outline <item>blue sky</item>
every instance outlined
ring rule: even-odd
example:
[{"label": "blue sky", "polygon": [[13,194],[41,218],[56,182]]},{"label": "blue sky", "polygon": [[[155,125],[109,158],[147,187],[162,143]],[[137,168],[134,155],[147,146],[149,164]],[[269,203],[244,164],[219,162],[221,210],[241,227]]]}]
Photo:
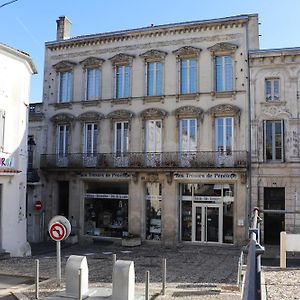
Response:
[{"label": "blue sky", "polygon": [[[152,24],[156,25],[177,22],[218,18],[247,13],[258,13],[260,21],[260,45],[263,48],[300,47],[300,36],[299,32],[300,24],[299,14],[300,10],[300,0],[287,0],[283,1],[275,0],[216,0],[212,1],[198,0],[154,0],[150,1],[136,0],[33,0],[19,0],[13,4],[0,8],[0,41],[30,54],[38,70],[39,74],[32,77],[30,102],[42,102],[43,69],[44,59],[44,42],[55,40],[56,36],[56,20],[59,16],[66,15],[72,22],[71,36],[73,36],[142,27]],[[0,0],[1,5],[10,0]]]}]

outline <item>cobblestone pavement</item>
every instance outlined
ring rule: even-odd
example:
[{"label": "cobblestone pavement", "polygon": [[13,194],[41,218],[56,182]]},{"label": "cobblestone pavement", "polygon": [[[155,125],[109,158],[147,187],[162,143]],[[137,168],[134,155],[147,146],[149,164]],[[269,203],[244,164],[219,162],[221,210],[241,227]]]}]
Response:
[{"label": "cobblestone pavement", "polygon": [[[184,245],[173,248],[166,248],[156,244],[149,244],[131,248],[126,248],[117,244],[97,243],[96,244],[78,245],[67,247],[62,249],[62,273],[63,277],[66,262],[69,255],[87,255],[89,270],[89,280],[92,286],[110,286],[112,278],[112,254],[115,253],[118,259],[129,260],[133,260],[135,265],[137,289],[143,292],[144,284],[145,272],[150,270],[150,288],[152,299],[196,299],[239,299],[239,293],[236,288],[238,258],[240,253],[240,249],[232,246],[216,246]],[[35,259],[40,259],[40,276],[43,278],[55,278],[56,274],[56,253],[52,243],[41,248],[33,247],[33,256],[28,258],[12,258],[0,261],[0,272],[8,274],[18,274],[34,276],[34,271]],[[160,291],[161,283],[161,266],[162,258],[167,258],[167,295],[163,297],[158,295]],[[41,296],[45,296],[57,289],[54,282],[47,281],[47,284],[41,286]],[[28,290],[23,292],[32,299],[33,297],[33,291]]]},{"label": "cobblestone pavement", "polygon": [[264,267],[263,269],[264,273],[266,289],[267,299],[277,300],[294,299],[300,299],[300,268],[295,269],[289,268],[284,270],[277,267],[271,267],[273,268]]}]

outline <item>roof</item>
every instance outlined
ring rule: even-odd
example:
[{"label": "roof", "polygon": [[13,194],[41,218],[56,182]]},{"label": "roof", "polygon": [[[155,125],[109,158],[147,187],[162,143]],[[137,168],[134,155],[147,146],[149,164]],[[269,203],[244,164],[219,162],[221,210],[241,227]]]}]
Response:
[{"label": "roof", "polygon": [[37,74],[37,70],[29,54],[25,52],[14,48],[3,43],[0,43],[0,51],[1,49],[11,54],[24,60],[29,64],[32,74]]},{"label": "roof", "polygon": [[271,55],[287,55],[300,54],[300,47],[290,47],[288,48],[280,48],[268,49],[264,49],[250,50],[249,53],[252,56]]},{"label": "roof", "polygon": [[171,23],[162,25],[154,25],[133,29],[123,30],[110,32],[100,33],[85,35],[78,36],[63,40],[58,40],[46,42],[46,46],[71,42],[82,41],[92,39],[96,39],[114,37],[125,35],[130,35],[136,33],[140,33],[144,32],[145,33],[153,31],[161,31],[173,28],[188,27],[193,26],[210,25],[214,25],[222,23],[241,22],[247,22],[249,19],[249,17],[258,16],[257,14],[246,14],[242,15],[232,16],[228,17],[215,19],[192,21],[175,23]]}]

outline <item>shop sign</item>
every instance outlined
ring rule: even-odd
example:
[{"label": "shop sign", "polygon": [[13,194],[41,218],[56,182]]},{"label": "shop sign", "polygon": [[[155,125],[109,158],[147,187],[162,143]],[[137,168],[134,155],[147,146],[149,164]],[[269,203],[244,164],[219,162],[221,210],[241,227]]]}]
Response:
[{"label": "shop sign", "polygon": [[200,201],[215,202],[220,202],[222,198],[221,197],[217,197],[203,196],[194,196],[194,201]]},{"label": "shop sign", "polygon": [[236,173],[209,173],[205,172],[201,173],[200,172],[196,173],[174,173],[174,179],[177,180],[198,180],[202,179],[207,180],[237,180],[238,178],[238,174]]},{"label": "shop sign", "polygon": [[106,179],[129,179],[133,176],[131,174],[127,173],[123,172],[125,173],[82,173],[81,176],[83,178],[89,178]]},{"label": "shop sign", "polygon": [[128,200],[129,198],[128,194],[110,194],[90,193],[86,193],[85,196],[85,198],[89,198],[104,199],[113,199],[124,200]]},{"label": "shop sign", "polygon": [[0,168],[3,167],[1,168],[13,167],[13,158],[11,157],[6,157],[2,154],[0,154]]}]

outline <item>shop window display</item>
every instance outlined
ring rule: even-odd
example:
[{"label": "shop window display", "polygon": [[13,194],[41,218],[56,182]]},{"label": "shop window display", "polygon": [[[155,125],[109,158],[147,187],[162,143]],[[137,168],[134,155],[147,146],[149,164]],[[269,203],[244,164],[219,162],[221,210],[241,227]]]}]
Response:
[{"label": "shop window display", "polygon": [[127,184],[99,184],[89,183],[86,195],[85,196],[85,233],[89,235],[108,237],[122,237],[128,235],[128,188]]},{"label": "shop window display", "polygon": [[146,186],[146,239],[149,240],[160,240],[161,238],[161,203],[162,197],[161,184],[159,183],[147,183]]}]

